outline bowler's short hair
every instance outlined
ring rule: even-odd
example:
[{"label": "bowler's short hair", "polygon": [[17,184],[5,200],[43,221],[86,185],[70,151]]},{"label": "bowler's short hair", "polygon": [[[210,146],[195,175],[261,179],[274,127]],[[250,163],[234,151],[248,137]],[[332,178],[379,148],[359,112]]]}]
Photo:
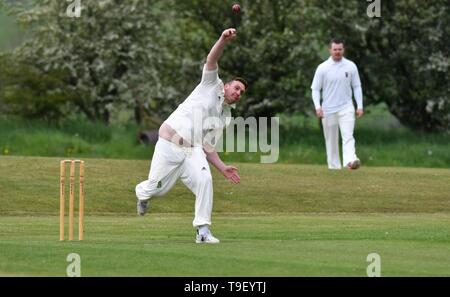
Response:
[{"label": "bowler's short hair", "polygon": [[248,87],[248,83],[244,78],[240,77],[235,77],[230,81],[238,81],[242,83],[245,87],[245,89],[246,91]]}]

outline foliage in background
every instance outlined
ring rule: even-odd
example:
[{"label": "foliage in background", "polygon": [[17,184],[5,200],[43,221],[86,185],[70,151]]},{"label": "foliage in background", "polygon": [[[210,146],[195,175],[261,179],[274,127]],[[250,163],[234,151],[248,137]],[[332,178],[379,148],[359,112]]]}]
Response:
[{"label": "foliage in background", "polygon": [[70,112],[70,103],[76,103],[84,97],[77,93],[60,79],[66,74],[60,69],[54,70],[43,73],[32,65],[13,59],[9,54],[0,55],[0,86],[0,95],[3,103],[0,107],[0,111],[12,114],[19,114],[28,118],[33,118],[50,121],[58,120]]},{"label": "foliage in background", "polygon": [[[381,18],[370,18],[367,14],[368,1],[262,0],[241,0],[242,13],[234,16],[230,9],[232,2],[207,0],[131,1],[82,1],[83,9],[80,18],[68,18],[65,14],[67,3],[60,1],[36,1],[33,7],[16,8],[19,22],[33,31],[33,39],[13,52],[12,59],[30,67],[26,72],[58,79],[70,89],[77,93],[79,98],[68,98],[56,108],[62,113],[82,113],[91,120],[101,120],[107,124],[121,113],[134,114],[138,124],[150,115],[164,118],[188,95],[199,81],[202,65],[209,50],[225,27],[238,27],[238,39],[225,51],[220,63],[222,80],[227,80],[236,75],[244,76],[250,83],[250,88],[238,106],[238,115],[272,116],[278,113],[312,114],[310,86],[315,69],[328,55],[327,44],[330,37],[339,36],[346,40],[347,56],[358,65],[362,80],[365,105],[384,102],[401,123],[416,130],[431,131],[448,131],[450,127],[450,87],[448,73],[450,63],[446,37],[450,35],[449,1],[434,0],[428,2],[401,0],[381,3]],[[12,101],[20,101],[20,93],[16,96],[9,95]],[[39,100],[48,101],[43,94]]]},{"label": "foliage in background", "polygon": [[183,55],[202,61],[214,41],[225,27],[238,27],[237,41],[225,51],[220,63],[224,80],[240,74],[250,81],[250,88],[238,106],[239,115],[272,116],[278,113],[295,113],[311,114],[312,108],[310,86],[315,69],[328,55],[328,41],[337,35],[346,39],[348,57],[357,63],[362,79],[365,105],[386,103],[390,111],[403,124],[415,130],[429,131],[448,131],[450,127],[450,93],[449,74],[450,58],[445,36],[450,36],[450,4],[443,0],[436,0],[428,2],[402,0],[382,3],[381,18],[370,18],[367,13],[369,3],[362,1],[339,1],[287,0],[267,1],[263,0],[241,1],[243,12],[237,16],[232,14],[228,1],[192,1],[174,0],[179,22],[186,25],[177,32],[183,41]]},{"label": "foliage in background", "polygon": [[362,79],[365,98],[370,103],[386,103],[391,113],[399,119],[401,123],[415,130],[432,131],[450,131],[450,86],[449,82],[450,56],[448,45],[448,36],[450,36],[450,2],[445,0],[419,1],[398,0],[394,1],[381,1],[381,18],[368,18],[366,12],[368,4],[364,1],[344,1],[324,0],[316,3],[316,8],[322,12],[322,16],[315,19],[316,27],[321,29],[322,35],[330,38],[337,35],[343,37],[346,41],[347,54],[357,63]]},{"label": "foliage in background", "polygon": [[312,108],[309,90],[315,63],[320,60],[320,51],[321,45],[317,43],[317,37],[310,28],[308,15],[309,11],[305,1],[291,1],[287,0],[269,1],[262,0],[248,1],[240,1],[243,8],[241,15],[233,15],[230,8],[230,2],[204,1],[189,1],[175,0],[181,12],[180,18],[190,24],[198,24],[197,29],[201,35],[208,35],[214,37],[205,43],[198,43],[194,34],[189,35],[192,39],[185,41],[192,45],[186,48],[192,51],[199,51],[195,44],[200,44],[201,54],[205,55],[225,27],[236,27],[238,31],[237,39],[225,51],[219,65],[221,69],[221,75],[224,80],[230,79],[234,76],[242,76],[248,80],[250,86],[243,99],[238,105],[238,114],[249,116],[273,116],[279,112],[301,112],[305,113]]},{"label": "foliage in background", "polygon": [[6,51],[14,49],[17,46],[27,37],[18,27],[15,22],[15,18],[12,16],[8,16],[2,8],[1,5],[1,0],[0,2],[0,51]]},{"label": "foliage in background", "polygon": [[[16,4],[14,8],[19,24],[31,31],[33,35],[25,44],[15,49],[10,60],[20,62],[25,73],[32,72],[36,76],[30,87],[42,77],[50,76],[74,92],[78,93],[78,98],[65,98],[71,105],[73,113],[79,113],[93,121],[100,120],[107,123],[122,110],[127,109],[132,111],[143,104],[146,98],[150,97],[161,88],[156,67],[159,48],[157,36],[163,15],[154,1],[129,1],[121,3],[109,0],[97,2],[91,1],[82,1],[82,18],[70,18],[66,15],[67,1],[35,1],[32,7]],[[20,83],[11,82],[18,94],[8,95],[19,104],[26,100],[21,97]],[[45,98],[36,97],[35,101],[49,101]],[[5,90],[2,90],[2,97],[5,97]],[[52,75],[58,73],[57,77]]]}]

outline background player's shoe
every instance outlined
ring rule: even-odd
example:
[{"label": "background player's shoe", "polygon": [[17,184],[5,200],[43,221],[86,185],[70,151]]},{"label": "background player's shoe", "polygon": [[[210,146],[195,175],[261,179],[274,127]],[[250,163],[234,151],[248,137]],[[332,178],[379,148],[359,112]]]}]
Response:
[{"label": "background player's shoe", "polygon": [[347,166],[350,170],[354,170],[358,169],[361,165],[361,163],[359,159],[354,160],[353,162],[349,162],[347,165]]}]

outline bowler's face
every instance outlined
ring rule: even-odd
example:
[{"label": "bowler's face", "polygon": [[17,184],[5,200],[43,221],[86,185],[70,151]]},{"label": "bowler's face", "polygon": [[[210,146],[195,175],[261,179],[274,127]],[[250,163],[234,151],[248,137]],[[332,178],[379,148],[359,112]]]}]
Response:
[{"label": "bowler's face", "polygon": [[245,93],[245,86],[242,82],[234,80],[224,85],[225,95],[224,94],[225,99],[226,104],[232,104],[238,102],[243,94]]},{"label": "bowler's face", "polygon": [[329,51],[331,56],[333,60],[337,62],[341,60],[344,54],[345,49],[344,48],[343,44],[340,44],[332,43],[330,48]]}]

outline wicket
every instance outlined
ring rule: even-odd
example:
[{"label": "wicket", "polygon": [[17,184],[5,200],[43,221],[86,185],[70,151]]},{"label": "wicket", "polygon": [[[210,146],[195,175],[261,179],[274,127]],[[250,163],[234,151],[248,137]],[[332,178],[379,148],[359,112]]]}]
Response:
[{"label": "wicket", "polygon": [[84,226],[84,161],[80,160],[61,160],[60,163],[60,241],[64,241],[65,237],[64,235],[65,225],[65,188],[66,166],[67,163],[70,163],[69,205],[69,231],[68,239],[69,241],[73,240],[74,226],[74,211],[75,189],[75,165],[79,163],[79,205],[78,212],[79,216],[78,221],[79,226],[78,231],[78,237],[80,241],[83,240]]}]

